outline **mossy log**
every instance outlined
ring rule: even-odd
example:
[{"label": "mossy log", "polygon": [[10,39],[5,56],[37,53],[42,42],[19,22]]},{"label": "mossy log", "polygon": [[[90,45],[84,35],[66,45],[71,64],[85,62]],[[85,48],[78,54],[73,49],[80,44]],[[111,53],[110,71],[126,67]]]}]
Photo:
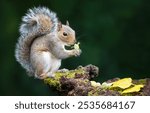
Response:
[{"label": "mossy log", "polygon": [[[56,89],[60,95],[71,96],[127,96],[125,95],[136,96],[134,95],[146,96],[150,95],[150,79],[148,78],[136,80],[133,80],[132,83],[137,84],[135,85],[141,84],[145,86],[140,90],[141,91],[124,94],[121,93],[121,89],[117,88],[101,87],[103,86],[99,83],[91,80],[99,75],[99,68],[93,65],[88,65],[84,67],[80,66],[78,67],[74,70],[64,70],[56,72],[54,78],[48,78],[44,79],[44,83],[48,84],[50,87]],[[120,79],[119,78],[115,78],[104,82],[108,84],[116,81]]]}]

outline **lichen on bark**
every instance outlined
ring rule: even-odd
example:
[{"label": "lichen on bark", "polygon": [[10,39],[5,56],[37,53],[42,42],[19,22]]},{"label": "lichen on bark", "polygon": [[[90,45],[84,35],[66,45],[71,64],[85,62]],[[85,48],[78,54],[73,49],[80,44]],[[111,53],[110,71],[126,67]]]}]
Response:
[{"label": "lichen on bark", "polygon": [[[44,83],[47,84],[57,90],[60,95],[73,96],[111,96],[126,96],[128,95],[133,96],[138,95],[143,96],[150,95],[150,79],[148,78],[136,80],[132,80],[132,83],[136,85],[137,85],[141,84],[145,86],[138,92],[128,93],[122,94],[123,89],[118,88],[104,87],[104,85],[99,83],[99,82],[93,81],[91,80],[99,75],[99,68],[91,64],[84,67],[80,66],[75,69],[76,70],[60,71],[55,73],[55,77],[53,78],[48,78],[44,79]],[[114,78],[110,80],[104,82],[106,85],[121,79],[119,78]]]}]

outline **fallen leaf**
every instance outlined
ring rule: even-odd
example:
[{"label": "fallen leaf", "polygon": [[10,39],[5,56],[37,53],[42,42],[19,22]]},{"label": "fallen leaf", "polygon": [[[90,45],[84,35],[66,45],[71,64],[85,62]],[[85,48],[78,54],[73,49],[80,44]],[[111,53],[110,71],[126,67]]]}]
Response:
[{"label": "fallen leaf", "polygon": [[134,85],[134,86],[123,91],[122,94],[128,93],[139,92],[142,87],[143,89],[144,85]]},{"label": "fallen leaf", "polygon": [[125,89],[131,86],[132,84],[132,79],[130,78],[123,78],[125,79],[121,79],[115,82],[114,81],[111,87],[114,87],[112,88],[117,87],[118,87],[122,89]]}]

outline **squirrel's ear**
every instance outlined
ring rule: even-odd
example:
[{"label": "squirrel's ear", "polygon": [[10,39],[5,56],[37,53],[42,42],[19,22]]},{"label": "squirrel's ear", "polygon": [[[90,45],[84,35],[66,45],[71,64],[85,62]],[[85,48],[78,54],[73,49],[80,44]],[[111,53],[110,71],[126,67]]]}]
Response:
[{"label": "squirrel's ear", "polygon": [[58,30],[59,32],[62,27],[62,24],[59,20],[58,25]]},{"label": "squirrel's ear", "polygon": [[66,24],[68,27],[69,25],[69,23],[67,19]]}]

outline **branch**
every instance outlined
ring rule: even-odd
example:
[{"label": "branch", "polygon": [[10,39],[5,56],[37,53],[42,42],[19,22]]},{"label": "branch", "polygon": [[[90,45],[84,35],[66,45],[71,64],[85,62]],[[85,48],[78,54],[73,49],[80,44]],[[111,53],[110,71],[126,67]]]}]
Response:
[{"label": "branch", "polygon": [[136,80],[132,80],[132,83],[137,85],[141,84],[145,86],[140,90],[140,91],[128,93],[123,94],[122,92],[123,90],[119,88],[113,88],[106,85],[108,85],[116,81],[120,80],[119,78],[115,78],[111,80],[106,81],[104,85],[94,81],[91,81],[91,80],[99,75],[99,68],[93,65],[88,65],[84,67],[80,66],[74,70],[63,70],[59,72],[56,73],[54,78],[48,78],[44,79],[44,83],[47,84],[57,90],[60,95],[73,96],[111,96],[118,96],[123,95],[121,96],[128,95],[132,96],[137,95],[141,95],[143,96],[150,95],[150,80],[149,78]]}]

